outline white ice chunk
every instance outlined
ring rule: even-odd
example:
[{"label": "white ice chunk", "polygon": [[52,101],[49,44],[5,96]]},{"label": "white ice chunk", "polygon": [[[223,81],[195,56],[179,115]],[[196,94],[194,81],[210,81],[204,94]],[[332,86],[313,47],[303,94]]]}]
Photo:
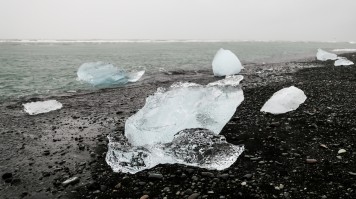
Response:
[{"label": "white ice chunk", "polygon": [[337,55],[332,53],[327,52],[321,49],[318,49],[317,56],[316,54],[317,60],[324,61],[331,60],[335,60],[337,59]]},{"label": "white ice chunk", "polygon": [[128,78],[128,82],[134,82],[138,81],[144,74],[145,72],[143,69],[142,71],[134,72],[127,73],[126,76]]},{"label": "white ice chunk", "polygon": [[244,100],[243,92],[238,84],[242,80],[243,76],[230,76],[225,79],[211,83],[205,86],[193,83],[176,83],[167,89],[159,88],[155,94],[147,98],[145,106],[134,115],[128,118],[125,124],[125,135],[133,146],[139,146],[158,143],[167,143],[172,141],[174,134],[184,129],[191,128],[205,128],[211,130],[217,135],[234,114],[238,105]]},{"label": "white ice chunk", "polygon": [[282,89],[273,94],[273,95],[264,105],[261,110],[261,112],[266,112],[274,114],[279,114],[284,113],[295,110],[299,107],[300,104],[304,103],[304,102],[307,98],[302,90],[293,86],[290,87]]},{"label": "white ice chunk", "polygon": [[215,133],[206,129],[185,129],[174,135],[172,142],[164,144],[159,144],[140,146],[132,146],[123,135],[117,134],[113,134],[108,136],[109,139],[108,150],[106,157],[106,162],[110,165],[114,172],[132,173],[133,174],[143,170],[151,168],[159,164],[181,164],[209,169],[223,170],[231,166],[237,159],[239,155],[243,152],[244,148],[243,146],[238,146],[227,143],[225,137],[221,135],[215,135]]},{"label": "white ice chunk", "polygon": [[213,60],[212,65],[214,76],[224,76],[238,74],[243,68],[240,61],[236,55],[229,50],[224,50],[222,47],[216,54]]},{"label": "white ice chunk", "polygon": [[81,81],[87,82],[95,86],[104,85],[116,85],[125,84],[129,82],[135,82],[141,78],[144,73],[144,71],[134,72],[130,73],[126,73],[125,71],[114,66],[114,65],[102,62],[93,62],[91,63],[85,63],[80,66],[77,72],[78,80]]},{"label": "white ice chunk", "polygon": [[346,58],[342,57],[337,57],[339,58],[335,61],[334,66],[346,66],[353,65],[354,63]]},{"label": "white ice chunk", "polygon": [[62,104],[59,102],[55,100],[50,100],[46,101],[42,101],[34,102],[23,104],[24,108],[24,111],[31,115],[35,115],[43,113],[45,113],[59,109],[63,108],[62,107]]}]

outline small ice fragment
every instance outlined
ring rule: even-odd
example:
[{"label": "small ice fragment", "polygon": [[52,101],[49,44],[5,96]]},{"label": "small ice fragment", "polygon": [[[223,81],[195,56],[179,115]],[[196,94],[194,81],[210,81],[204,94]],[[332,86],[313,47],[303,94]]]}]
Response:
[{"label": "small ice fragment", "polygon": [[353,65],[354,63],[346,58],[342,57],[337,57],[339,58],[335,61],[334,66],[346,66]]},{"label": "small ice fragment", "polygon": [[47,100],[49,101],[44,101],[32,102],[24,104],[23,105],[24,107],[24,111],[31,115],[36,115],[41,113],[45,113],[59,109],[63,108],[62,107],[62,104],[59,102],[55,100]]},{"label": "small ice fragment", "polygon": [[299,89],[293,86],[290,87],[282,89],[273,94],[273,95],[264,105],[261,109],[261,112],[266,112],[274,114],[279,114],[284,113],[295,110],[299,107],[300,104],[304,103],[304,102],[307,98],[302,90]]},{"label": "small ice fragment", "polygon": [[234,114],[237,108],[244,99],[243,92],[238,83],[244,78],[238,74],[237,76],[229,76],[222,80],[211,83],[205,86],[193,83],[174,83],[169,89],[158,88],[156,93],[146,99],[146,103],[142,109],[132,116],[128,118],[125,124],[125,135],[131,144],[137,146],[159,143],[167,143],[172,141],[174,134],[184,129],[191,128],[205,128],[211,130],[217,135]]},{"label": "small ice fragment", "polygon": [[128,82],[134,82],[138,81],[144,74],[145,72],[143,69],[142,71],[134,72],[127,73]]},{"label": "small ice fragment", "polygon": [[125,84],[129,82],[135,82],[141,78],[144,73],[144,71],[134,72],[130,73],[126,73],[125,71],[114,66],[114,65],[102,62],[94,62],[90,63],[85,63],[80,66],[77,72],[78,79],[79,81],[83,81],[91,84],[95,86],[104,85],[120,85]]},{"label": "small ice fragment", "polygon": [[317,56],[316,54],[317,60],[323,61],[330,60],[335,60],[337,59],[337,55],[332,53],[327,52],[321,49],[318,49]]},{"label": "small ice fragment", "polygon": [[239,83],[243,80],[243,76],[239,75],[232,75],[230,76],[226,76],[225,79],[224,79],[210,83],[207,85],[208,87],[215,86],[235,86],[235,87],[239,85]]},{"label": "small ice fragment", "polygon": [[132,173],[133,174],[143,170],[151,168],[159,164],[181,164],[214,170],[222,170],[230,167],[244,150],[244,146],[237,146],[226,142],[225,136],[217,135],[212,131],[205,129],[194,128],[192,129],[185,129],[175,134],[172,141],[168,143],[139,146],[132,146],[122,134],[112,134],[108,136],[109,141],[108,150],[106,157],[106,162],[110,165],[114,172]]},{"label": "small ice fragment", "polygon": [[213,60],[212,65],[214,76],[224,76],[238,74],[243,68],[240,61],[236,55],[229,50],[224,50],[222,47],[216,54]]}]

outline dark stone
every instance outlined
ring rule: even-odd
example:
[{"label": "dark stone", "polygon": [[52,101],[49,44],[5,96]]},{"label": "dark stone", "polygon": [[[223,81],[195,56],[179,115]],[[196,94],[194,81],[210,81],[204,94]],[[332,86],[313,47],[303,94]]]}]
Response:
[{"label": "dark stone", "polygon": [[189,195],[193,194],[193,193],[192,189],[187,189],[184,193],[184,194]]},{"label": "dark stone", "polygon": [[160,180],[163,179],[163,175],[159,173],[150,173],[148,177],[150,179],[156,179]]},{"label": "dark stone", "polygon": [[195,193],[191,194],[188,198],[189,199],[194,199],[199,198],[197,197],[201,194],[197,193]]},{"label": "dark stone", "polygon": [[2,176],[3,181],[4,180],[9,179],[13,177],[13,174],[11,173],[4,173]]},{"label": "dark stone", "polygon": [[214,174],[210,172],[201,172],[201,175],[204,176],[210,177],[214,177]]}]

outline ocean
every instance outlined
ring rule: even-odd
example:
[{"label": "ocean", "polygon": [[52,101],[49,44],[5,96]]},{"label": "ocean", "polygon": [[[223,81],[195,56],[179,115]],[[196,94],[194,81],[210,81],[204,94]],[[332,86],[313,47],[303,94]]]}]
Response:
[{"label": "ocean", "polygon": [[219,48],[229,49],[237,55],[243,64],[248,64],[253,63],[257,64],[277,62],[283,62],[315,57],[318,48],[331,51],[337,49],[335,52],[342,53],[344,49],[356,49],[356,43],[316,42],[205,42],[171,42],[167,41],[155,42],[122,42],[118,41],[112,42],[105,41],[83,42],[26,42],[16,41],[8,42],[2,41],[0,44],[0,103],[6,101],[32,96],[49,96],[81,90],[94,90],[98,88],[78,81],[76,72],[79,66],[84,63],[101,61],[113,64],[118,67],[128,71],[135,70],[145,70],[145,78],[149,78],[153,76],[158,75],[163,71],[188,70],[207,70],[211,69],[211,63],[216,52]]}]

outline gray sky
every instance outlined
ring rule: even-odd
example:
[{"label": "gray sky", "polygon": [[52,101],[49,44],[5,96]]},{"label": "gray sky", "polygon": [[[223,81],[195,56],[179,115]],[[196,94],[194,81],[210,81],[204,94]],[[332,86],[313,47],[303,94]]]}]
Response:
[{"label": "gray sky", "polygon": [[356,0],[0,0],[0,39],[186,39],[209,40],[276,40],[321,41],[356,41]]}]

